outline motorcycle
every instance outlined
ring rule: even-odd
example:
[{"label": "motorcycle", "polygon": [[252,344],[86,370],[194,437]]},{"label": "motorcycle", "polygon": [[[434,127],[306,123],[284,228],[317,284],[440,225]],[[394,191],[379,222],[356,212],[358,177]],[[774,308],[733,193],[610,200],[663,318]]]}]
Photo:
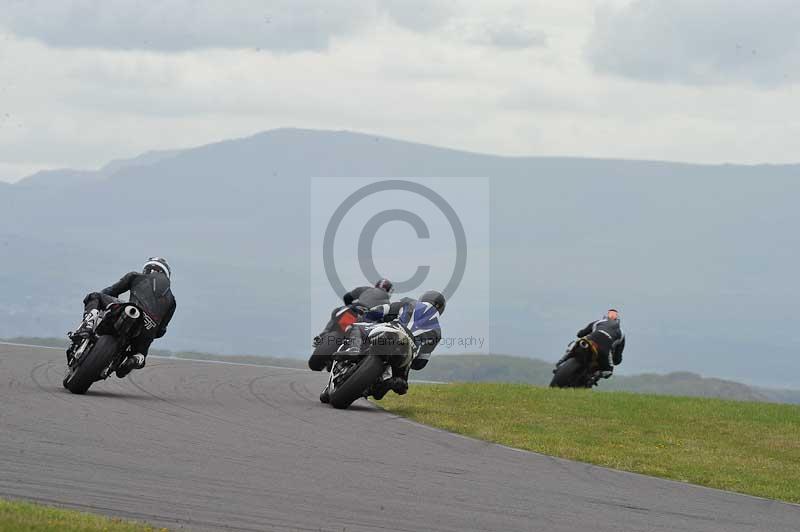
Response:
[{"label": "motorcycle", "polygon": [[334,353],[341,347],[344,342],[345,334],[349,327],[358,321],[363,311],[360,307],[350,305],[335,309],[332,313],[329,321],[322,332],[314,338],[313,343],[314,350],[311,359],[321,361],[318,369],[321,369]]},{"label": "motorcycle", "polygon": [[356,354],[350,350],[347,342],[334,354],[327,389],[327,402],[321,395],[321,400],[338,409],[346,409],[357,399],[374,395],[383,381],[391,375],[392,368],[404,369],[410,365],[416,353],[416,345],[410,332],[397,322],[389,323],[364,324],[356,323],[349,335],[360,335],[361,341],[360,348]]},{"label": "motorcycle", "polygon": [[94,333],[84,338],[76,338],[67,351],[68,362],[63,382],[63,387],[75,394],[85,394],[94,382],[105,379],[115,372],[130,354],[131,343],[141,332],[145,322],[148,318],[143,311],[134,304],[126,303],[118,303],[110,306],[100,314]]},{"label": "motorcycle", "polygon": [[556,366],[550,387],[565,388],[591,388],[597,385],[599,378],[598,370],[599,366],[598,357],[599,353],[597,344],[592,340],[585,338],[581,338],[576,341],[570,343],[564,356]]}]

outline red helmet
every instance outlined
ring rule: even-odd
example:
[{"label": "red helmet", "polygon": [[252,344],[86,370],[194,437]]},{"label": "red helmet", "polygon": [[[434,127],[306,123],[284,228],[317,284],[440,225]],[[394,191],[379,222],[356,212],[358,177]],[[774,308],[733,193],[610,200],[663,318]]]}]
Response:
[{"label": "red helmet", "polygon": [[382,278],[374,285],[375,287],[383,290],[389,293],[393,293],[393,283],[389,280],[385,278]]}]

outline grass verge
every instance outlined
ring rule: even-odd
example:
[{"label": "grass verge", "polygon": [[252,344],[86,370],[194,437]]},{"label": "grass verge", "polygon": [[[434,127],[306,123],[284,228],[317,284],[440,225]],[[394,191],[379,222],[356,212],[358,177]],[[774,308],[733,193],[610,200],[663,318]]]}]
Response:
[{"label": "grass verge", "polygon": [[0,500],[0,532],[166,532],[168,529],[156,528],[145,525],[69,510],[60,509],[24,502]]},{"label": "grass verge", "polygon": [[388,395],[380,404],[388,410],[420,422],[454,432],[518,448],[609,467],[770,498],[800,503],[800,406],[711,399],[647,395],[618,392],[598,393],[585,390],[558,390],[526,385],[487,383],[459,383],[443,385],[414,385],[407,396]]}]

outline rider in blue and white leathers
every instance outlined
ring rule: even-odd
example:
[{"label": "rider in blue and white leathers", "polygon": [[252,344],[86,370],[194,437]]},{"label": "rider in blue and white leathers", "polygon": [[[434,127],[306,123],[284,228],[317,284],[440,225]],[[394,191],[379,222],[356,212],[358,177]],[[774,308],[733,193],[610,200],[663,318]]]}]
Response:
[{"label": "rider in blue and white leathers", "polygon": [[439,319],[446,305],[445,297],[437,291],[427,291],[417,300],[407,298],[397,302],[374,307],[365,314],[364,321],[390,323],[402,327],[414,341],[414,357],[409,365],[402,366],[392,365],[392,377],[384,381],[384,386],[374,394],[377,399],[381,399],[390,388],[400,395],[407,393],[408,387],[408,376],[411,369],[419,371],[423,369],[427,364],[431,354],[442,338]]}]

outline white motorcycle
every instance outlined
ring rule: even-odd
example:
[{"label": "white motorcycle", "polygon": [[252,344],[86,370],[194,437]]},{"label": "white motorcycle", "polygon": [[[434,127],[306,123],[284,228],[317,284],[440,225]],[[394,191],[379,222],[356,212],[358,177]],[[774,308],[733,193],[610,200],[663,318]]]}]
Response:
[{"label": "white motorcycle", "polygon": [[398,322],[389,323],[354,323],[348,333],[348,341],[334,354],[328,385],[320,399],[338,409],[346,409],[357,399],[374,395],[377,387],[392,375],[392,370],[406,370],[416,356],[418,349],[410,332]]}]

